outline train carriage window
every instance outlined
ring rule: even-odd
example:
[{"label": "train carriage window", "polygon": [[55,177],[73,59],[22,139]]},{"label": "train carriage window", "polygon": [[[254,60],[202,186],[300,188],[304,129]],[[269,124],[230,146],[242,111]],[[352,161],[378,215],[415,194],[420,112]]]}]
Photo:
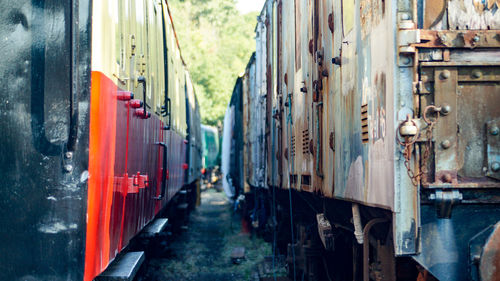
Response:
[{"label": "train carriage window", "polygon": [[125,44],[124,37],[125,37],[124,30],[124,20],[122,20],[124,17],[124,6],[125,2],[123,1],[119,1],[118,4],[118,13],[119,19],[120,19],[116,25],[116,41],[119,43],[115,45],[116,51],[115,49],[116,55],[116,62],[119,66],[119,72],[120,70],[119,76],[123,76],[123,72],[125,71],[125,52],[124,48]]},{"label": "train carriage window", "polygon": [[162,77],[164,77],[163,93],[163,97],[161,99],[162,103],[164,107],[163,116],[167,118],[167,125],[170,129],[171,125],[171,121],[170,123],[171,118],[168,106],[170,92],[169,91],[169,62],[168,58],[169,52],[169,48],[167,44],[167,28],[166,21],[165,8],[166,7],[162,6],[162,11],[160,20],[162,25],[162,31],[161,29],[162,34],[163,50],[163,68],[162,66],[163,72]]},{"label": "train carriage window", "polygon": [[342,0],[342,11],[343,31],[343,36],[346,36],[353,28],[354,23],[355,5],[354,0]]},{"label": "train carriage window", "polygon": [[154,24],[154,18],[153,5],[150,1],[146,1],[146,11],[145,16],[146,20],[145,25],[146,35],[145,42],[146,46],[145,55],[146,59],[145,60],[146,67],[143,75],[147,78],[146,83],[146,94],[145,101],[149,111],[152,107],[154,88],[155,65],[154,61],[155,57],[155,49],[153,45],[152,45],[155,39]]},{"label": "train carriage window", "polygon": [[161,112],[161,107],[165,98],[164,95],[164,73],[163,60],[164,62],[163,46],[162,21],[161,2],[155,5],[155,46],[155,50],[157,56],[155,60],[156,68],[156,86],[155,105],[155,109],[158,114],[162,113]]}]

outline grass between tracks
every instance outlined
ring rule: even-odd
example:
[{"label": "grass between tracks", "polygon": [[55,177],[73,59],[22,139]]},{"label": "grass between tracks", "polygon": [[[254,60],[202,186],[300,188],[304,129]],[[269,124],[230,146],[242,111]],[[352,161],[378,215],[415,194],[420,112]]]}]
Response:
[{"label": "grass between tracks", "polygon": [[[148,280],[173,280],[177,281],[184,280],[258,280],[257,266],[264,261],[265,257],[272,254],[271,245],[256,236],[241,233],[241,220],[239,215],[233,214],[231,205],[223,193],[211,189],[202,193],[202,205],[195,211],[191,215],[187,230],[178,236],[167,249],[164,255],[160,258],[150,260],[146,275]],[[235,247],[245,247],[245,260],[239,265],[232,264],[231,253]]]}]

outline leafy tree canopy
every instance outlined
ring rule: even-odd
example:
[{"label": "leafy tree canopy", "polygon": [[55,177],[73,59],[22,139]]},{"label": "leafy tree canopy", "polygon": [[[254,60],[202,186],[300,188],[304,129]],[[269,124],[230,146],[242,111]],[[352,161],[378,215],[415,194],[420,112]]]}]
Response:
[{"label": "leafy tree canopy", "polygon": [[191,75],[200,104],[203,124],[216,125],[223,120],[226,108],[230,98],[237,76],[244,72],[247,63],[255,47],[254,39],[255,35],[254,31],[257,21],[258,12],[250,13],[243,15],[237,10],[235,0],[170,0],[169,3],[174,23],[181,47],[183,56]]}]

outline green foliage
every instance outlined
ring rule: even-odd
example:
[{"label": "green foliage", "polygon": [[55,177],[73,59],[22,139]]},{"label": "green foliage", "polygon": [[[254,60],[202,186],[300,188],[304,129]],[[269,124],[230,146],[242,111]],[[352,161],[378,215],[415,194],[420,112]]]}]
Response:
[{"label": "green foliage", "polygon": [[241,15],[237,9],[234,0],[172,0],[168,1],[184,59],[190,72],[197,94],[200,103],[202,120],[203,124],[215,125],[224,118],[225,111],[231,95],[237,77],[244,72],[247,63],[255,47],[254,39],[255,35],[254,31],[257,21],[257,12]]}]

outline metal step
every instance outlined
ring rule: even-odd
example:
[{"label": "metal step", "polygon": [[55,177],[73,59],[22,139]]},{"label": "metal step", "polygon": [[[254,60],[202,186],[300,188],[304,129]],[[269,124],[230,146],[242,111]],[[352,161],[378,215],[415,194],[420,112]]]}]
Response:
[{"label": "metal step", "polygon": [[168,223],[168,218],[158,218],[153,221],[146,226],[143,231],[141,235],[142,238],[151,238],[159,234],[167,227]]},{"label": "metal step", "polygon": [[97,281],[121,281],[125,280],[128,281],[132,281],[137,273],[140,267],[145,260],[145,256],[144,252],[129,252],[114,260],[108,267],[104,272],[95,279]]}]

